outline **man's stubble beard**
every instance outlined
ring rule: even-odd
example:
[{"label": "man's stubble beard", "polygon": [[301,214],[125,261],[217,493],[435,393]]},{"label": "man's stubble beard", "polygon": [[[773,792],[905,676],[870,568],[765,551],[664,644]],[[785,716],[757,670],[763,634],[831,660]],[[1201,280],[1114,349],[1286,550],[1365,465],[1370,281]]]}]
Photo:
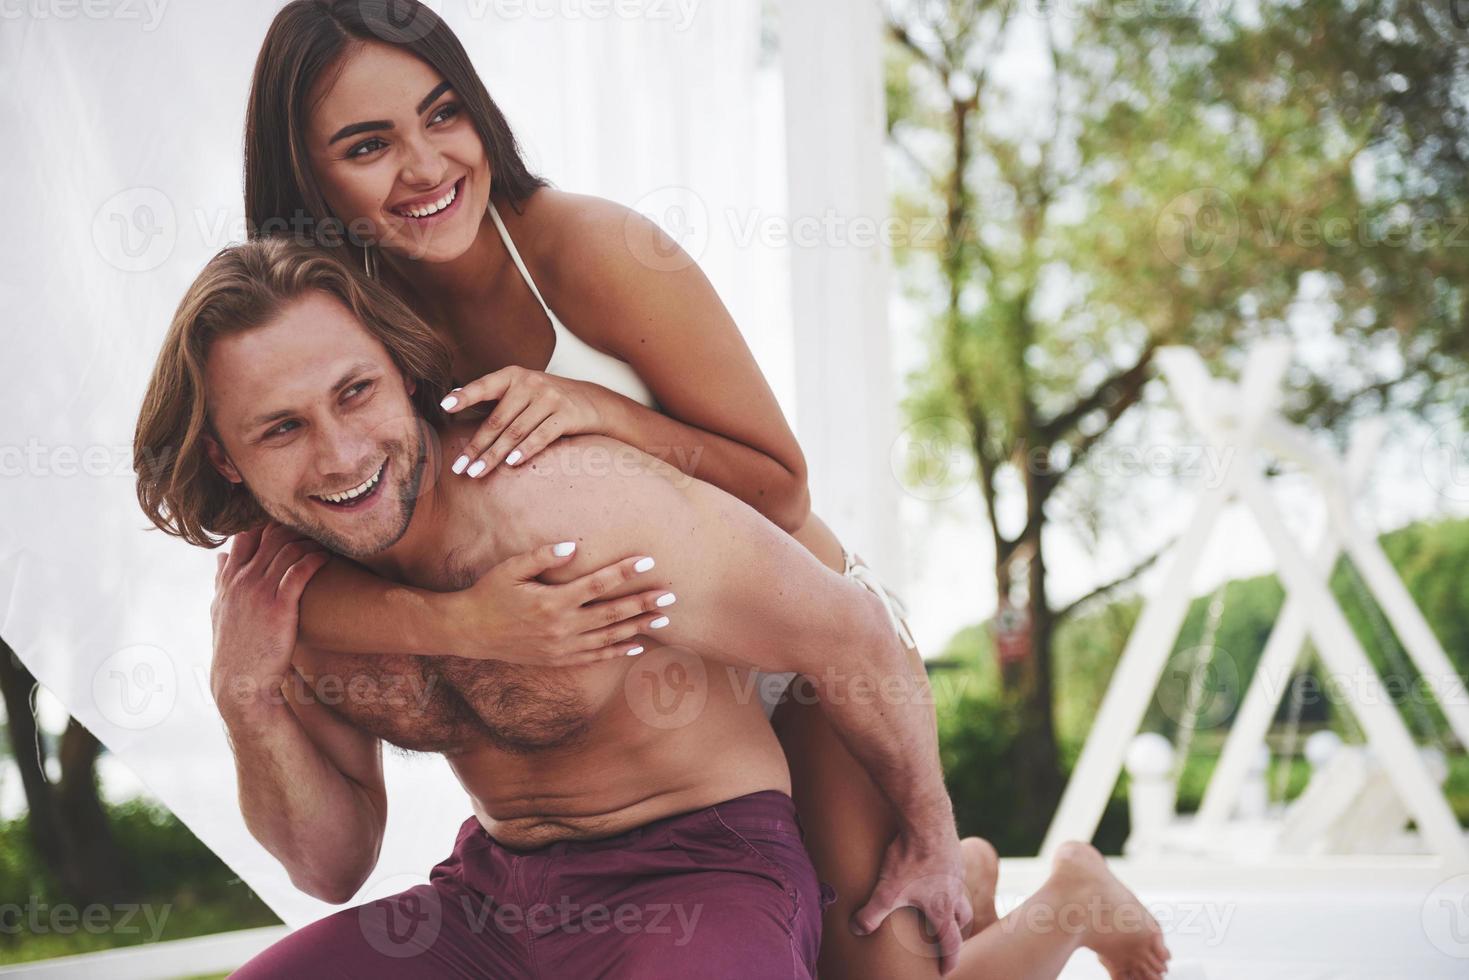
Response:
[{"label": "man's stubble beard", "polygon": [[386,441],[380,447],[388,457],[387,472],[395,485],[382,487],[379,492],[390,497],[382,503],[396,510],[389,533],[377,541],[353,540],[315,518],[308,509],[281,508],[261,502],[262,507],[272,519],[306,537],[312,538],[331,551],[354,560],[367,559],[396,544],[406,532],[410,524],[423,483],[423,477],[427,464],[422,420],[415,420],[411,449],[401,440]]}]

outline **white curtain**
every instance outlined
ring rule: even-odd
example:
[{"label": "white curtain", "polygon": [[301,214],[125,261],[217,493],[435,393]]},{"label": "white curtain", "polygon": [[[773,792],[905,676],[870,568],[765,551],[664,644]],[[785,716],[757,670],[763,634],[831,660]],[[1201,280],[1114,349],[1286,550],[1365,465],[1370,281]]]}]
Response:
[{"label": "white curtain", "polygon": [[[209,255],[242,235],[241,148],[245,99],[254,57],[277,4],[141,1],[137,3],[13,4],[0,12],[0,122],[8,231],[0,240],[4,381],[0,388],[0,632],[45,686],[290,924],[299,925],[330,910],[292,888],[279,864],[251,839],[239,814],[231,756],[208,691],[213,555],[148,529],[134,497],[129,445],[143,388],[174,305]],[[790,413],[794,385],[783,253],[739,240],[740,218],[784,212],[779,88],[760,59],[760,0],[444,2],[433,3],[459,35],[541,171],[561,187],[644,207],[683,235],[730,306]],[[439,757],[410,760],[387,754],[390,815],[380,866],[357,900],[407,887],[447,854],[469,808],[463,793]]]}]

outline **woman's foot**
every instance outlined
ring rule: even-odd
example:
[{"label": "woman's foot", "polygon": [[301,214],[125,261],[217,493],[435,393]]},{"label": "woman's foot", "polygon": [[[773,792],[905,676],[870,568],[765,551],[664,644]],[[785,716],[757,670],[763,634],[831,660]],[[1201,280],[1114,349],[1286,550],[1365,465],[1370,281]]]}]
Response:
[{"label": "woman's foot", "polygon": [[976,837],[967,837],[960,842],[965,868],[965,883],[973,909],[973,919],[970,925],[960,932],[964,940],[983,930],[998,920],[995,902],[998,873],[998,856],[994,847],[986,840]]},{"label": "woman's foot", "polygon": [[1074,929],[1081,922],[1080,944],[1093,950],[1113,980],[1158,980],[1165,975],[1170,957],[1158,923],[1132,892],[1111,873],[1103,856],[1092,845],[1070,840],[1059,846],[1054,860],[1052,880],[1073,907],[1057,909],[1058,920],[1066,929]]}]

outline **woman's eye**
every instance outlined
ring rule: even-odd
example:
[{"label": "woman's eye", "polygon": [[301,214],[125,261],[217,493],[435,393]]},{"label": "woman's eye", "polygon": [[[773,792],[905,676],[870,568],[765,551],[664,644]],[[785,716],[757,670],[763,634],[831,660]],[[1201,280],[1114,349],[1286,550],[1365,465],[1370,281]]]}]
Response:
[{"label": "woman's eye", "polygon": [[439,121],[451,119],[459,113],[459,107],[455,104],[451,103],[443,106],[429,119],[430,126]]},{"label": "woman's eye", "polygon": [[351,398],[364,391],[371,385],[371,381],[362,381],[351,386],[347,391],[347,397]]},{"label": "woman's eye", "polygon": [[353,146],[347,153],[348,158],[364,156],[376,151],[386,145],[385,142],[378,138],[371,138]]}]

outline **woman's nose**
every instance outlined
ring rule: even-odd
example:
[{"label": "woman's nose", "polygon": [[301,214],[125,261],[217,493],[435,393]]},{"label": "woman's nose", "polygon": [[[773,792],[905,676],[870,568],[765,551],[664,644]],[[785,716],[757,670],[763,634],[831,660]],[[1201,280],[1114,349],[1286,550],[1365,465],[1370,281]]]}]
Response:
[{"label": "woman's nose", "polygon": [[446,169],[443,157],[429,141],[420,137],[411,137],[403,143],[406,155],[401,172],[401,178],[405,184],[426,188],[435,187],[442,182]]}]

